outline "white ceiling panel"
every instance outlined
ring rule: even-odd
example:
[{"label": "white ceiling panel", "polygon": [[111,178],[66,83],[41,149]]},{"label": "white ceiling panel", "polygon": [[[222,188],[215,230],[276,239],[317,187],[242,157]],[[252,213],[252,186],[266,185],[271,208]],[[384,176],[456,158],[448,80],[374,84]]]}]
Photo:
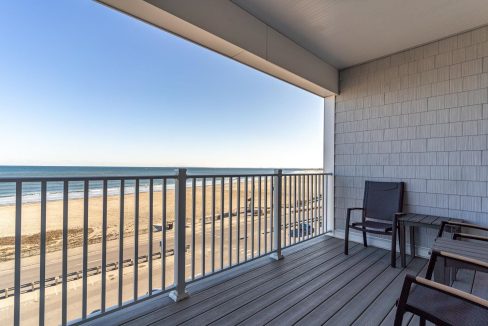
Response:
[{"label": "white ceiling panel", "polygon": [[488,0],[231,0],[235,3],[262,21],[288,37],[320,58],[338,68],[344,68],[433,41],[487,24],[488,24]]}]

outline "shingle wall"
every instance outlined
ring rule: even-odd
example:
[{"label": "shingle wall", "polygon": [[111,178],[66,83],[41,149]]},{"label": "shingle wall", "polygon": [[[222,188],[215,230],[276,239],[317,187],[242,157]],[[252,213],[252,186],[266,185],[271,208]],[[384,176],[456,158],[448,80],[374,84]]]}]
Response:
[{"label": "shingle wall", "polygon": [[[462,218],[488,226],[488,26],[464,33],[341,71],[340,76],[340,95],[336,97],[335,134],[335,229],[344,229],[346,207],[362,206],[364,180],[402,180],[406,182],[406,194],[405,211]],[[421,236],[423,245],[429,245],[432,234],[426,233]]]}]

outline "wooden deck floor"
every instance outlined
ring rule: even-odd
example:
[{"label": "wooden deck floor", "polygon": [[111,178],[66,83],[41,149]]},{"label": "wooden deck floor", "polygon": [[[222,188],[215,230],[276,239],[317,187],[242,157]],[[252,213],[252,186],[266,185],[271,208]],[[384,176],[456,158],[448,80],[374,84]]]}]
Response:
[{"label": "wooden deck floor", "polygon": [[[273,261],[267,257],[235,268],[229,271],[192,284],[188,287],[190,298],[175,304],[165,295],[142,302],[90,322],[93,325],[199,325],[292,325],[392,325],[395,310],[394,304],[399,294],[406,273],[419,274],[425,273],[427,259],[416,258],[410,262],[406,269],[389,267],[389,251],[371,247],[365,248],[361,245],[351,243],[349,256],[343,255],[343,241],[334,238],[324,237],[298,247],[291,248],[284,252],[285,260]],[[455,285],[456,287],[485,296],[488,294],[486,274],[461,271]],[[405,317],[405,325],[417,325],[418,321],[410,315]]]}]

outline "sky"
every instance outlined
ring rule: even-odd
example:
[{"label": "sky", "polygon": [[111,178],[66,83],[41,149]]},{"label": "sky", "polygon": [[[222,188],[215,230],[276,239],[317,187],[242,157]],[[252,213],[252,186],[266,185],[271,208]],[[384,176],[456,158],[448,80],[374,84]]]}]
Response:
[{"label": "sky", "polygon": [[296,87],[90,0],[18,0],[0,2],[0,165],[50,165],[235,167],[286,168],[321,168],[323,157],[323,99]]}]

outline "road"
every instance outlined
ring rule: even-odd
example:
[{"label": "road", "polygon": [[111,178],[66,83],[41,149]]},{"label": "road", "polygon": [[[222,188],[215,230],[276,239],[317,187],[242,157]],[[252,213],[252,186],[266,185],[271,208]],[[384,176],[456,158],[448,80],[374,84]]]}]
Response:
[{"label": "road", "polygon": [[[46,288],[45,306],[46,316],[45,314],[46,325],[59,325],[61,320],[61,284]],[[29,325],[38,323],[39,290],[21,294],[21,324]],[[82,306],[82,279],[68,282],[68,320],[81,317]],[[101,284],[101,275],[88,276],[88,300],[87,307],[88,312],[93,312],[100,308]],[[118,290],[118,270],[107,272],[106,306],[109,307],[117,304]],[[133,278],[134,266],[123,267],[123,301],[133,299]],[[6,322],[7,326],[13,323],[13,297],[0,300],[0,323]],[[138,272],[139,296],[144,295],[148,292],[148,263],[140,263]],[[153,289],[161,288],[161,260],[156,258],[153,262]],[[166,286],[173,284],[173,257],[166,257]],[[201,272],[201,260],[202,254],[200,245],[196,245],[195,254],[196,278]],[[211,248],[209,244],[205,249],[206,272],[211,273]],[[224,267],[229,264],[228,254],[229,242],[225,241],[223,249]],[[220,269],[220,248],[219,243],[220,239],[216,239],[216,270]],[[187,277],[191,278],[191,255],[187,255]],[[257,255],[258,245],[257,222],[255,228],[255,251]],[[240,252],[241,259],[245,256],[243,243],[245,239],[241,239]],[[206,233],[207,241],[211,235],[210,225],[206,225]],[[224,228],[224,238],[227,240],[228,224]],[[233,249],[233,263],[236,263],[236,249]],[[197,244],[202,232],[196,232]],[[264,241],[262,237],[261,242],[263,253],[264,251]],[[247,255],[251,255],[251,247],[249,246]],[[191,241],[191,232],[187,232],[189,237],[188,241]],[[233,234],[237,227],[233,222]],[[235,237],[231,247],[235,248]],[[269,237],[268,239],[268,249],[271,245]],[[111,257],[118,257],[115,251]],[[39,267],[31,265],[32,270]],[[250,233],[250,221],[247,227]],[[268,237],[270,236],[270,231],[268,226]],[[217,227],[216,234],[221,231]],[[53,266],[54,271],[59,267]],[[70,256],[70,260],[76,258]],[[50,261],[50,265],[56,263]],[[217,220],[216,226],[220,225]],[[114,240],[114,244],[119,243]],[[116,249],[111,248],[111,252]]]}]

